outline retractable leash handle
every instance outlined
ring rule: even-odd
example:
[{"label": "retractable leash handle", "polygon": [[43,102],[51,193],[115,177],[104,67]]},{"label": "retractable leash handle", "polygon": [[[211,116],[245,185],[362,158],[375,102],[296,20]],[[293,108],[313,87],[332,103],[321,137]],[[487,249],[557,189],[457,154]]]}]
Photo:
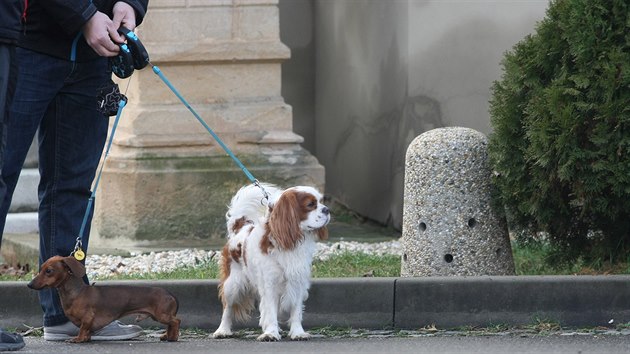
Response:
[{"label": "retractable leash handle", "polygon": [[133,73],[135,69],[140,70],[146,67],[149,62],[149,56],[146,49],[134,32],[124,27],[119,27],[118,32],[125,37],[126,43],[119,44],[120,50],[117,56],[110,58],[110,66],[114,74],[121,79],[129,78]]},{"label": "retractable leash handle", "polygon": [[127,78],[131,76],[134,70],[133,59],[132,54],[128,46],[124,43],[119,45],[120,50],[118,55],[109,59],[112,72],[118,77],[122,79]]},{"label": "retractable leash handle", "polygon": [[149,56],[147,50],[134,32],[126,28],[121,26],[118,30],[119,33],[124,36],[127,40],[127,44],[129,47],[132,54],[133,61],[133,65],[135,69],[140,70],[147,66],[149,62]]}]

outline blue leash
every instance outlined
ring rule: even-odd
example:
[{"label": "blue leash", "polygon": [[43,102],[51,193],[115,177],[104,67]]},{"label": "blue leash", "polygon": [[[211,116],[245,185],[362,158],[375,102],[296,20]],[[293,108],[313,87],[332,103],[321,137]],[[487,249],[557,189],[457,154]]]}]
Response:
[{"label": "blue leash", "polygon": [[244,165],[228,147],[210,127],[191,106],[173,85],[169,81],[158,67],[149,62],[148,62],[152,67],[153,72],[164,82],[179,99],[202,125],[215,140],[232,159],[243,172],[250,181],[253,184],[261,190],[265,199],[269,200],[269,195],[260,183],[250,172]]},{"label": "blue leash", "polygon": [[73,252],[69,255],[74,255],[80,262],[86,256],[82,249],[82,239],[87,223],[89,214],[90,214],[95,197],[96,190],[100,181],[104,165],[113,141],[114,135],[119,122],[122,111],[126,104],[126,100],[120,100],[117,112],[108,143],[103,160],[101,165],[90,196],[86,210]]},{"label": "blue leash", "polygon": [[[190,105],[174,86],[170,82],[161,71],[158,67],[148,62],[152,67],[153,72],[159,76],[160,78],[187,108],[238,166],[244,173],[249,180],[256,186],[260,188],[263,194],[264,198],[268,200],[269,195],[261,184],[219,137],[208,125]],[[123,109],[127,102],[121,99],[119,106],[109,139],[105,154],[92,190],[80,230],[75,244],[74,251],[70,254],[80,261],[84,259],[85,254],[82,250],[82,239],[92,207],[95,197],[96,190],[100,181],[104,165],[113,141],[114,135]]]},{"label": "blue leash", "polygon": [[[149,63],[152,67],[153,72],[159,76],[162,80],[189,110],[195,117],[219,144],[224,150],[234,161],[241,169],[250,181],[255,185],[260,186],[258,181],[234,154],[224,143],[218,136],[189,104],[179,92],[170,82],[161,71],[158,67],[150,63]],[[263,188],[263,192],[267,197],[267,194]]]}]

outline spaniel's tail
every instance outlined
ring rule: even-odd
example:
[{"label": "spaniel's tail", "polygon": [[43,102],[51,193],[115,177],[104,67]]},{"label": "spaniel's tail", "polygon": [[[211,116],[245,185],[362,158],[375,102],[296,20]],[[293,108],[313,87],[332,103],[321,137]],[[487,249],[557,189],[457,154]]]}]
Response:
[{"label": "spaniel's tail", "polygon": [[227,227],[229,236],[235,235],[245,223],[260,223],[261,218],[263,218],[267,215],[269,202],[275,200],[281,191],[277,186],[267,183],[259,183],[269,195],[268,200],[264,195],[262,190],[259,186],[252,184],[243,187],[235,194],[230,203],[226,215]]},{"label": "spaniel's tail", "polygon": [[[231,307],[232,316],[236,322],[245,323],[251,318],[251,314],[255,309],[254,294],[239,294],[239,297],[230,305]],[[228,301],[225,296],[224,289],[224,283],[220,283],[219,288],[219,297],[224,307]]]},{"label": "spaniel's tail", "polygon": [[[240,266],[237,261],[233,259],[228,245],[226,245],[222,252],[222,257],[220,267],[220,282],[218,288],[218,294],[224,308],[230,306],[232,317],[237,321],[243,323],[247,322],[250,318],[252,312],[255,308],[255,293],[242,278],[243,274],[241,273]],[[232,267],[236,267],[233,272]],[[237,278],[230,279],[231,276]]]},{"label": "spaniel's tail", "polygon": [[244,323],[248,322],[251,317],[251,313],[255,310],[254,298],[250,297],[244,297],[240,303],[232,305],[233,317],[237,322]]}]

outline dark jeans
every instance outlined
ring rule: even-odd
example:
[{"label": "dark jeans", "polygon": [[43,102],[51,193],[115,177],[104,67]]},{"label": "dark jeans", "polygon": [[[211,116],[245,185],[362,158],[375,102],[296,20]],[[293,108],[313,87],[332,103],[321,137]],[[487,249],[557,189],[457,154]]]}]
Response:
[{"label": "dark jeans", "polygon": [[[89,198],[91,186],[107,135],[108,119],[97,111],[96,97],[97,91],[111,76],[107,69],[107,60],[102,58],[82,63],[73,62],[18,48],[16,52],[19,65],[15,95],[9,113],[8,131],[2,176],[7,186],[7,192],[0,208],[0,225],[3,229],[13,193],[29,147],[38,128],[40,183],[38,189],[39,204],[40,264],[54,255],[67,256],[73,251]],[[39,292],[41,305],[44,312],[44,326],[52,326],[68,322],[63,312],[56,290],[45,289]],[[83,240],[83,250],[87,250],[89,231],[87,226]]]},{"label": "dark jeans", "polygon": [[[4,199],[6,192],[6,187],[4,182],[1,177],[2,165],[3,158],[6,139],[6,122],[8,118],[9,109],[15,88],[15,84],[17,75],[17,62],[15,59],[15,45],[0,43],[0,200]],[[0,232],[0,246],[1,248],[2,235]]]}]

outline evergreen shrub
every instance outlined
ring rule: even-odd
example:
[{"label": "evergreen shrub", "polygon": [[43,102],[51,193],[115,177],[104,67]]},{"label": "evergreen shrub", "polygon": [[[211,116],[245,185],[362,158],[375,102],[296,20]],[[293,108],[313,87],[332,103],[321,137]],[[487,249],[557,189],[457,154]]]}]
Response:
[{"label": "evergreen shrub", "polygon": [[[556,260],[567,261],[580,256],[588,260],[627,260],[630,253],[630,0],[557,0],[551,1],[545,17],[537,26],[534,33],[527,36],[506,53],[502,61],[503,76],[491,86],[490,112],[493,131],[489,140],[489,154],[496,173],[497,195],[496,201],[504,206],[512,229],[543,231],[556,251]],[[523,238],[532,237],[535,233],[525,232]]]}]

